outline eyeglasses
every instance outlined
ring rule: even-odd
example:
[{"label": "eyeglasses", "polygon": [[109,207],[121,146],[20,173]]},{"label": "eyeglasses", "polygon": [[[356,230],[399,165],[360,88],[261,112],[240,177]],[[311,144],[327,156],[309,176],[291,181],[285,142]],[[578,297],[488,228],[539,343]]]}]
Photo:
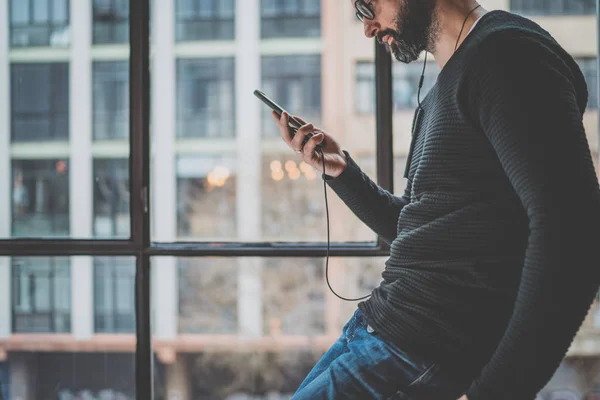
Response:
[{"label": "eyeglasses", "polygon": [[373,20],[375,16],[372,6],[373,0],[368,1],[368,3],[363,0],[357,0],[354,5],[356,10],[356,17],[360,20],[358,21],[364,22],[364,19]]}]

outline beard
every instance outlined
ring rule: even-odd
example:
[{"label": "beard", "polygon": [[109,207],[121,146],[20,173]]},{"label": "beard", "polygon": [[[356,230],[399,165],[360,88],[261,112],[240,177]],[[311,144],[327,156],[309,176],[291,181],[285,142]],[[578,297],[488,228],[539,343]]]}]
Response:
[{"label": "beard", "polygon": [[391,36],[393,40],[390,46],[393,54],[398,61],[405,63],[409,63],[418,59],[419,55],[424,51],[431,51],[439,33],[439,26],[436,15],[435,0],[402,0],[402,3],[394,20],[395,29],[388,29],[378,34],[378,39],[381,43],[382,38],[387,35]]}]

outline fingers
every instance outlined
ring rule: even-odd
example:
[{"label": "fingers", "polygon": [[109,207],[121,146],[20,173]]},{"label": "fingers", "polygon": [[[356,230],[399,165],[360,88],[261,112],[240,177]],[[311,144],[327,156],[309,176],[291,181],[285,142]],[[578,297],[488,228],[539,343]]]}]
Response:
[{"label": "fingers", "polygon": [[273,117],[280,130],[280,134],[285,143],[291,146],[292,137],[293,137],[288,125],[288,114],[285,112],[282,113],[281,118],[277,115],[277,113],[273,111],[272,114]]},{"label": "fingers", "polygon": [[325,138],[324,134],[321,132],[317,132],[308,140],[303,149],[303,155],[305,159],[310,159],[310,160],[314,159],[316,153],[315,151],[317,147],[322,143]]},{"label": "fingers", "polygon": [[296,151],[302,151],[305,144],[305,139],[307,135],[313,135],[315,128],[312,124],[305,124],[299,129],[297,131],[295,135],[290,144],[291,148]]}]

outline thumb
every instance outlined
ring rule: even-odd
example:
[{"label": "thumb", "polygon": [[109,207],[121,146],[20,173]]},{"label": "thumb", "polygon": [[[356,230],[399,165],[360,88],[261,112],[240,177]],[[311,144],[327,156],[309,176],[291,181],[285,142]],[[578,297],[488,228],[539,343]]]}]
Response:
[{"label": "thumb", "polygon": [[325,137],[324,133],[322,132],[317,132],[319,133],[315,133],[313,137],[314,137],[317,144],[321,144],[324,141]]}]

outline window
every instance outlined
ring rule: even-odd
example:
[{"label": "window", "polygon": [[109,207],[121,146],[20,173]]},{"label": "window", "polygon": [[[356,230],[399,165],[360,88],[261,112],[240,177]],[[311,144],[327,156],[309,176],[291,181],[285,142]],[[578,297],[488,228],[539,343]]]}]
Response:
[{"label": "window", "polygon": [[68,46],[70,42],[69,19],[69,0],[10,0],[10,37],[12,47],[51,46]]},{"label": "window", "polygon": [[178,332],[186,334],[236,334],[238,329],[238,309],[237,282],[238,266],[235,260],[220,259],[216,260],[186,259],[177,260],[178,274]]},{"label": "window", "polygon": [[595,13],[596,5],[596,0],[510,0],[510,8],[512,12],[531,15],[564,15],[591,14]]},{"label": "window", "polygon": [[93,44],[103,44],[126,43],[129,41],[129,0],[93,0]]},{"label": "window", "polygon": [[68,63],[49,63],[47,64],[13,64],[11,70],[11,108],[12,142],[34,141],[68,140],[69,134],[69,96]]},{"label": "window", "polygon": [[325,307],[326,288],[324,280],[324,273],[323,260],[317,259],[296,258],[288,260],[271,258],[263,260],[262,281],[263,293],[262,297],[263,315],[263,330],[264,334],[279,335],[318,336],[326,334],[326,323],[327,313]]},{"label": "window", "polygon": [[212,59],[181,59],[177,61],[177,136],[181,138],[231,137],[235,135],[234,120],[235,116],[234,85],[234,63],[232,58],[216,58]]},{"label": "window", "polygon": [[[393,70],[393,94],[394,110],[398,111],[403,110],[413,110],[418,106],[417,95],[419,82],[423,67],[422,63],[416,62],[409,64],[403,64],[395,62],[392,64]],[[355,105],[357,113],[374,113],[375,109],[375,70],[373,62],[361,62],[356,62],[356,84]],[[421,101],[424,98],[435,83],[439,70],[438,66],[433,62],[428,62],[425,72],[425,77],[421,93]]]},{"label": "window", "polygon": [[597,62],[597,58],[591,57],[586,58],[580,58],[576,59],[583,74],[586,80],[587,85],[589,94],[588,101],[588,105],[587,110],[596,109],[598,108],[598,93]]},{"label": "window", "polygon": [[71,297],[70,266],[68,258],[13,258],[12,263],[13,320],[13,333],[66,333],[71,331]]},{"label": "window", "polygon": [[234,16],[235,12],[235,0],[176,0],[176,21],[175,25],[177,41],[210,40],[232,40],[235,36]]},{"label": "window", "polygon": [[135,260],[127,257],[120,258],[96,257],[94,261],[94,325],[96,333],[135,333],[135,309],[134,302],[135,296],[134,292],[135,284]]},{"label": "window", "polygon": [[236,165],[232,156],[181,156],[177,158],[176,166],[177,182],[177,231],[179,238],[202,240],[233,240],[237,237],[236,226]]},{"label": "window", "polygon": [[[262,86],[265,93],[292,114],[300,116],[305,120],[319,126],[321,119],[321,55],[311,55],[273,56],[263,56],[261,61],[262,67]],[[279,132],[273,122],[270,110],[266,107],[261,107],[264,134],[268,136],[279,136]]]},{"label": "window", "polygon": [[12,160],[12,235],[16,237],[34,237],[69,236],[69,173],[67,160]]},{"label": "window", "polygon": [[114,61],[112,62],[95,62],[93,65],[93,131],[95,140],[127,139],[129,135],[129,65],[127,61]]},{"label": "window", "polygon": [[124,159],[95,159],[94,164],[94,236],[99,237],[113,238],[117,237],[128,238],[130,234],[129,200],[130,196],[129,189],[129,177],[128,160]]},{"label": "window", "polygon": [[305,37],[319,37],[321,34],[321,0],[261,0],[261,37],[266,38]]}]

